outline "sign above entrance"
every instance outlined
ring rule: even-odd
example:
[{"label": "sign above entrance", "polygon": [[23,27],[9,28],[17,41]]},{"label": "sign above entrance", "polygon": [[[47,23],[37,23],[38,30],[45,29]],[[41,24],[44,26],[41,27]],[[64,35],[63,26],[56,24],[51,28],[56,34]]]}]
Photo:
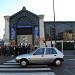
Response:
[{"label": "sign above entrance", "polygon": [[17,28],[31,28],[33,26],[17,26]]}]

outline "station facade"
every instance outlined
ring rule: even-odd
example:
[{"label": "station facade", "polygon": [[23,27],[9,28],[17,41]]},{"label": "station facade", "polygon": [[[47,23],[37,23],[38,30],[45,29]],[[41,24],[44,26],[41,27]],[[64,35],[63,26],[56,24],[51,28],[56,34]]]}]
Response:
[{"label": "station facade", "polygon": [[29,43],[34,45],[34,44],[39,46],[39,39],[41,39],[40,44],[44,45],[43,44],[43,39],[45,39],[44,36],[44,20],[43,22],[44,15],[37,15],[25,9],[27,8],[23,7],[21,11],[18,12],[11,16],[4,16],[5,20],[5,29],[4,42],[6,46],[6,44],[13,45],[24,44]]},{"label": "station facade", "polygon": [[65,41],[74,41],[75,39],[75,22],[73,21],[55,21],[55,26],[53,21],[48,21],[44,22],[44,15],[37,15],[29,11],[24,7],[23,7],[21,11],[18,12],[11,16],[4,16],[5,20],[5,31],[4,40],[4,44],[6,45],[10,44],[8,45],[15,45],[28,43],[38,46],[44,46],[46,45],[46,41],[51,47],[51,42],[49,42],[53,40],[58,41],[62,40]]}]

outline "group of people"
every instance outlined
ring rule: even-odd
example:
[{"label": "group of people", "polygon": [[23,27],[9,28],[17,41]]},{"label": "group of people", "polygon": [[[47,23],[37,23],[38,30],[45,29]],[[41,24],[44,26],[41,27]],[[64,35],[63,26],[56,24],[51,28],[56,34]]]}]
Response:
[{"label": "group of people", "polygon": [[5,55],[3,56],[13,54],[13,49],[14,51],[13,47],[4,45],[5,46],[0,46],[0,55]]},{"label": "group of people", "polygon": [[30,44],[26,45],[20,45],[15,48],[15,53],[16,57],[18,55],[29,53],[31,52],[31,48]]},{"label": "group of people", "polygon": [[12,46],[5,46],[7,45],[3,46],[0,46],[0,55],[5,55],[3,56],[10,55],[17,55],[15,56],[22,54],[30,53],[31,51],[31,45],[29,43],[28,45],[24,45]]}]

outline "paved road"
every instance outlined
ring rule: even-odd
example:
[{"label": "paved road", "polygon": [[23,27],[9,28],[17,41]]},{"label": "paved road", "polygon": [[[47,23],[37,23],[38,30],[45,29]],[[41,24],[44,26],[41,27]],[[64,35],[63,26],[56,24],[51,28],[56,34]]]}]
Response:
[{"label": "paved road", "polygon": [[2,64],[0,64],[0,75],[7,75],[11,74],[14,75],[12,74],[17,75],[22,75],[20,74],[25,75],[34,75],[32,74],[41,75],[75,75],[75,56],[71,55],[72,56],[65,56],[65,60],[60,67],[59,65],[58,67],[53,65],[54,64],[46,65],[27,65],[29,66],[25,68],[21,68],[19,64],[14,61],[16,60],[12,59],[11,61],[11,58],[7,61]]},{"label": "paved road", "polygon": [[65,56],[65,60],[62,64],[61,66],[57,67],[58,66],[49,65],[49,66],[53,72],[57,75],[75,75],[75,55],[70,55],[72,56]]},{"label": "paved road", "polygon": [[21,69],[20,64],[16,63],[14,59],[13,60],[7,61],[7,62],[0,65],[0,75],[7,75],[11,74],[12,75],[12,74],[17,75],[22,75],[20,74],[25,75],[36,75],[34,74],[39,75],[55,75],[55,73],[51,71],[51,69],[47,66],[49,65],[29,65],[25,68],[22,68]]}]

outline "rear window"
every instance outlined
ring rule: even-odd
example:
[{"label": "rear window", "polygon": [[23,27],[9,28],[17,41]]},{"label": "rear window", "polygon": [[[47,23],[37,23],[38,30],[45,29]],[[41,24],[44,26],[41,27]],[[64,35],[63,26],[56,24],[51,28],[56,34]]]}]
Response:
[{"label": "rear window", "polygon": [[46,48],[46,54],[57,54],[56,50],[53,48]]}]

